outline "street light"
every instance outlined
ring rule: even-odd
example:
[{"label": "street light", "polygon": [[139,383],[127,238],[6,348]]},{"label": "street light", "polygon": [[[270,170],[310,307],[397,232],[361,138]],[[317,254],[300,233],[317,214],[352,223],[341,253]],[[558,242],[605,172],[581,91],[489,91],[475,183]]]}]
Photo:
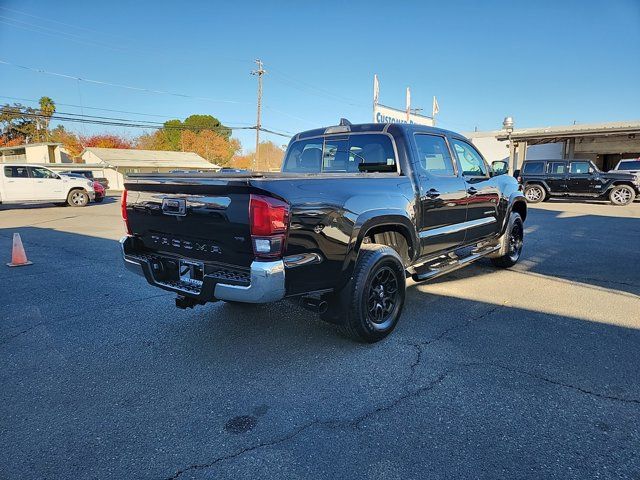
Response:
[{"label": "street light", "polygon": [[514,129],[514,122],[512,117],[508,116],[504,118],[502,125],[504,130],[506,130],[508,139],[509,147],[509,169],[512,174],[515,170],[515,149],[511,139],[511,135]]}]

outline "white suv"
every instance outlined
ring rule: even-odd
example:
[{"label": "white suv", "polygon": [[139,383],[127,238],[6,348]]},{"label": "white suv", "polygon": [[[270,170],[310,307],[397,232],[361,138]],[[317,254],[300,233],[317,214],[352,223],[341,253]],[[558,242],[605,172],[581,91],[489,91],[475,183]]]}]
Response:
[{"label": "white suv", "polygon": [[61,204],[66,204],[77,207],[85,206],[96,197],[92,181],[57,173],[45,167],[25,164],[0,164],[0,203],[22,203],[43,202]]}]

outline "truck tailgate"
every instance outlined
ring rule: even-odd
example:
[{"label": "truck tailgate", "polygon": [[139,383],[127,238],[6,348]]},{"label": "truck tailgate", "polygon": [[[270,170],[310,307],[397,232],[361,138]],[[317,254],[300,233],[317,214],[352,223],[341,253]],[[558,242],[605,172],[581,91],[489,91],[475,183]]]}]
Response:
[{"label": "truck tailgate", "polygon": [[146,249],[152,252],[166,253],[207,262],[217,262],[235,266],[248,267],[254,258],[249,225],[249,206],[251,189],[248,179],[209,179],[196,183],[163,177],[165,180],[130,179],[127,184],[127,213],[130,230],[143,244]]}]

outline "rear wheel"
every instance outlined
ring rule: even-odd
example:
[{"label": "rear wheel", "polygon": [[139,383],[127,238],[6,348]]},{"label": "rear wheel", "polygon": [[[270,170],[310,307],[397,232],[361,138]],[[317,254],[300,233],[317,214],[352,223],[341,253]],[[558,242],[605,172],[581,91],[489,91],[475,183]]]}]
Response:
[{"label": "rear wheel", "polygon": [[609,198],[612,204],[620,206],[630,205],[635,199],[635,191],[630,186],[626,185],[620,185],[616,186],[610,191]]},{"label": "rear wheel", "polygon": [[503,268],[507,268],[516,264],[520,258],[523,246],[524,234],[524,227],[522,219],[518,213],[513,212],[510,216],[508,225],[506,231],[500,239],[500,243],[501,247],[498,252],[498,255],[490,258],[494,265]]},{"label": "rear wheel", "polygon": [[69,192],[67,199],[67,204],[74,207],[82,207],[86,206],[89,202],[89,196],[84,190],[76,189]]},{"label": "rear wheel", "polygon": [[391,333],[396,326],[401,314],[405,298],[405,270],[401,258],[395,250],[385,245],[370,244],[362,246],[352,279],[342,291],[331,297],[333,301],[323,319],[339,324],[342,332],[354,340],[371,343],[381,340]]},{"label": "rear wheel", "polygon": [[96,197],[94,201],[97,203],[99,203],[103,202],[104,198],[105,197]]},{"label": "rear wheel", "polygon": [[538,203],[544,200],[546,196],[546,192],[544,188],[540,185],[535,184],[533,185],[528,185],[524,191],[524,195],[528,203]]}]

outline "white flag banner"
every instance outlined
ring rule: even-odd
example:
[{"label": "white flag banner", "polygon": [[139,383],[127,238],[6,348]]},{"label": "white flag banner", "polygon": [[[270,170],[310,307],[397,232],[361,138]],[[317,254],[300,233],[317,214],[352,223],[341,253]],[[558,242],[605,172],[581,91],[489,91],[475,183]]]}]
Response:
[{"label": "white flag banner", "polygon": [[374,74],[373,94],[373,98],[374,104],[377,104],[379,99],[379,80],[377,74]]},{"label": "white flag banner", "polygon": [[433,99],[432,114],[432,116],[434,116],[439,113],[439,106],[436,98],[434,95]]}]

